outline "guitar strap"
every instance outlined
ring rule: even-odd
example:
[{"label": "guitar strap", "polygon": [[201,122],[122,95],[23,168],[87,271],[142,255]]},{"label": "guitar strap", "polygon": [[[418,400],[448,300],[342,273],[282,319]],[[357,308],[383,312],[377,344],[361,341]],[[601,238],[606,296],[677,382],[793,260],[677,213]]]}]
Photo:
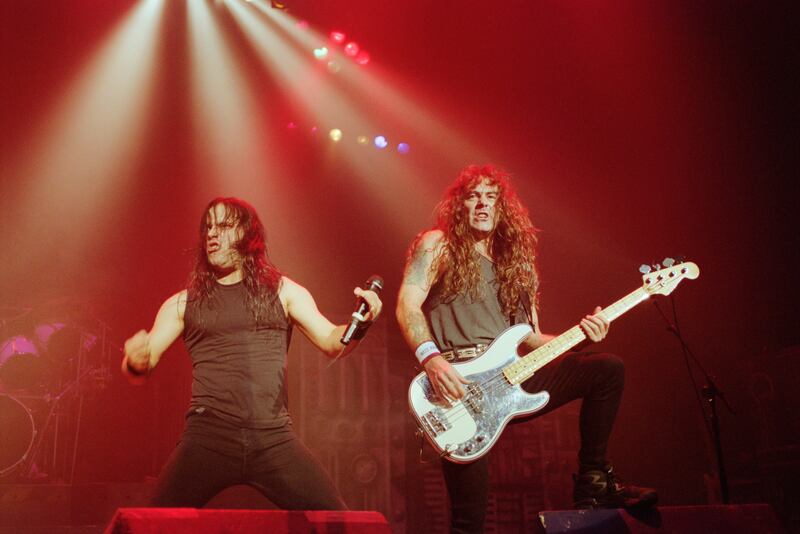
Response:
[{"label": "guitar strap", "polygon": [[[527,323],[531,325],[535,331],[536,328],[532,317],[530,296],[527,292],[523,292],[520,296],[520,302],[525,312]],[[516,317],[512,316],[510,319],[510,324],[512,325],[517,324]]]}]

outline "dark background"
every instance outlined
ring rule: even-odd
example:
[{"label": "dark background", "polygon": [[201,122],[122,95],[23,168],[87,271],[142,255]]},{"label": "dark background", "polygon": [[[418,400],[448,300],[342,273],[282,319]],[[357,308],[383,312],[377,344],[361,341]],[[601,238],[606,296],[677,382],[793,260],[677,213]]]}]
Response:
[{"label": "dark background", "polygon": [[[792,391],[800,374],[796,268],[800,259],[795,217],[797,168],[798,12],[791,3],[667,2],[289,2],[285,16],[305,20],[323,36],[340,29],[370,51],[371,64],[330,73],[306,45],[290,44],[302,60],[279,76],[262,62],[259,49],[221,1],[202,3],[220,30],[216,38],[193,22],[187,2],[167,2],[155,30],[148,92],[135,91],[136,55],[153,42],[142,29],[131,32],[133,56],[98,56],[139,5],[134,2],[34,1],[2,3],[0,127],[0,287],[4,336],[15,335],[47,315],[93,331],[106,324],[115,348],[138,328],[148,328],[161,301],[182,287],[192,261],[197,226],[204,204],[215,195],[240,195],[256,205],[267,226],[273,259],[284,272],[310,289],[324,312],[342,317],[352,307],[351,289],[373,273],[383,274],[389,358],[393,372],[413,376],[413,359],[399,337],[393,314],[406,246],[416,233],[432,224],[431,213],[443,189],[467,163],[492,161],[509,169],[540,233],[541,317],[545,332],[562,332],[595,306],[612,302],[640,285],[639,265],[681,255],[700,265],[700,279],[683,283],[673,296],[685,340],[722,387],[736,414],[720,410],[731,479],[769,478],[764,459],[778,449],[791,451],[781,461],[796,472],[800,427]],[[646,303],[615,323],[603,348],[626,358],[628,384],[609,453],[623,476],[658,488],[663,504],[701,504],[713,499],[714,454],[679,346],[652,305]],[[77,478],[92,481],[132,481],[156,475],[180,428],[190,370],[182,344],[176,344],[151,382],[137,390],[116,374],[120,353],[112,353],[114,379],[89,402]],[[411,144],[409,155],[358,146],[353,141],[361,132]],[[250,5],[241,3],[263,30],[288,42],[291,37]],[[346,136],[337,146],[324,136],[327,128],[340,127]],[[387,387],[387,394],[403,399],[404,389]],[[219,42],[230,52],[220,61]],[[740,498],[767,500],[756,492]]]}]

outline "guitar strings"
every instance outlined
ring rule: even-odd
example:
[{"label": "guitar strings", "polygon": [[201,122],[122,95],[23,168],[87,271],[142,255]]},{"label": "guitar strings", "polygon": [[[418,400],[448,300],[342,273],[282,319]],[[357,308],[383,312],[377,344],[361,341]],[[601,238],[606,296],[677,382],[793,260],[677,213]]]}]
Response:
[{"label": "guitar strings", "polygon": [[[583,339],[585,339],[585,335],[581,329],[577,325],[559,336],[554,340],[562,338],[559,342],[553,344],[546,352],[550,353],[537,357],[532,354],[516,362],[505,367],[506,368],[517,364],[529,357],[532,358],[531,362],[531,366],[536,367],[540,361],[547,358],[552,352],[556,352],[556,357],[561,355]],[[479,398],[480,393],[475,394],[468,391],[461,399],[457,401],[457,405],[443,410],[443,415],[445,416],[448,423],[453,423],[470,415],[470,410],[464,403],[475,398]],[[502,387],[506,385],[512,388],[515,384],[508,382],[503,371],[488,378],[486,381],[477,383],[481,388],[481,392],[488,393],[493,393],[497,391]]]},{"label": "guitar strings", "polygon": [[[502,371],[483,382],[477,384],[482,387],[479,394],[468,392],[458,401],[456,406],[442,409],[446,422],[451,424],[466,416],[470,416],[470,411],[464,403],[478,397],[482,393],[493,393],[503,386],[513,387],[522,383],[512,384],[506,378]],[[541,366],[545,365],[574,346],[587,337],[577,324],[541,348],[553,343],[552,350],[556,352],[556,356]],[[642,288],[639,288],[603,310],[607,313],[618,307],[624,307],[627,311],[640,303],[643,299],[636,296]],[[540,359],[531,354],[521,359],[531,358],[531,365],[537,370],[542,366],[536,367]],[[619,313],[614,313],[614,318],[618,317],[624,310]],[[505,367],[510,367],[519,363],[519,361]],[[548,355],[543,354],[541,359],[546,359]],[[643,294],[644,298],[648,298],[650,294]],[[560,342],[556,341],[563,338]]]},{"label": "guitar strings", "polygon": [[[561,355],[587,337],[579,325],[575,325],[541,348],[551,345],[540,358],[531,354],[518,361],[505,367],[506,368],[516,365],[527,358],[532,358],[531,365],[538,370],[537,365],[542,359],[547,359],[552,352],[557,353],[554,358]],[[475,394],[468,392],[458,401],[456,406],[442,409],[447,422],[452,424],[465,417],[470,416],[470,410],[464,403],[475,398],[480,398]],[[510,387],[515,386],[506,379],[505,375],[502,371],[483,382],[478,383],[483,393],[494,393],[506,384]],[[628,310],[642,301],[630,303],[639,290],[639,288],[605,309],[605,313],[612,312],[613,308],[624,305]],[[615,318],[620,314],[614,313]],[[552,359],[544,364],[549,363]]]},{"label": "guitar strings", "polygon": [[[554,351],[558,357],[581,341],[586,337],[579,325],[575,325],[544,346],[552,344],[548,349],[548,354],[543,354],[540,359],[532,354],[506,367],[515,365],[529,357],[533,358],[530,365],[538,370],[537,365],[541,359],[546,359]],[[463,404],[473,399],[476,395],[468,392],[461,400],[457,401],[458,405],[442,410],[448,422],[456,422],[466,416],[470,415],[470,410]],[[500,387],[506,384],[511,387],[515,385],[505,380],[505,375],[502,371],[479,384],[486,393],[493,393]],[[614,308],[633,297],[639,290],[637,290],[604,309],[607,314]]]}]

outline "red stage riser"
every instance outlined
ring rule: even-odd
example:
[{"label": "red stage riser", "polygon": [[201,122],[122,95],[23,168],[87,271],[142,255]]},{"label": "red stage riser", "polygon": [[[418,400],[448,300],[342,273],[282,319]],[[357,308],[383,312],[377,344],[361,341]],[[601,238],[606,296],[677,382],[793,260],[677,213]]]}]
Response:
[{"label": "red stage riser", "polygon": [[385,518],[379,512],[361,511],[289,511],[267,510],[204,510],[189,508],[119,508],[104,534],[199,534],[227,532],[240,534],[269,532],[275,534],[391,534],[391,530]]}]

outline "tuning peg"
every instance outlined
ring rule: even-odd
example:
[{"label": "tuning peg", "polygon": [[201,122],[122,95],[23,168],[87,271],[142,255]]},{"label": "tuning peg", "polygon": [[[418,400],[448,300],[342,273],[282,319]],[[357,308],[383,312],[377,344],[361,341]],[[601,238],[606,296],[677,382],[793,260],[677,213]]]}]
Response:
[{"label": "tuning peg", "polygon": [[639,268],[639,270],[642,274],[646,274],[650,273],[652,269],[651,268],[650,266],[646,264],[642,264]]},{"label": "tuning peg", "polygon": [[663,265],[668,268],[675,264],[675,260],[673,258],[667,257],[668,258],[664,258],[664,260],[662,262]]},{"label": "tuning peg", "polygon": [[660,270],[661,269],[661,265],[658,263],[656,262],[651,265],[652,269],[656,270]]}]

